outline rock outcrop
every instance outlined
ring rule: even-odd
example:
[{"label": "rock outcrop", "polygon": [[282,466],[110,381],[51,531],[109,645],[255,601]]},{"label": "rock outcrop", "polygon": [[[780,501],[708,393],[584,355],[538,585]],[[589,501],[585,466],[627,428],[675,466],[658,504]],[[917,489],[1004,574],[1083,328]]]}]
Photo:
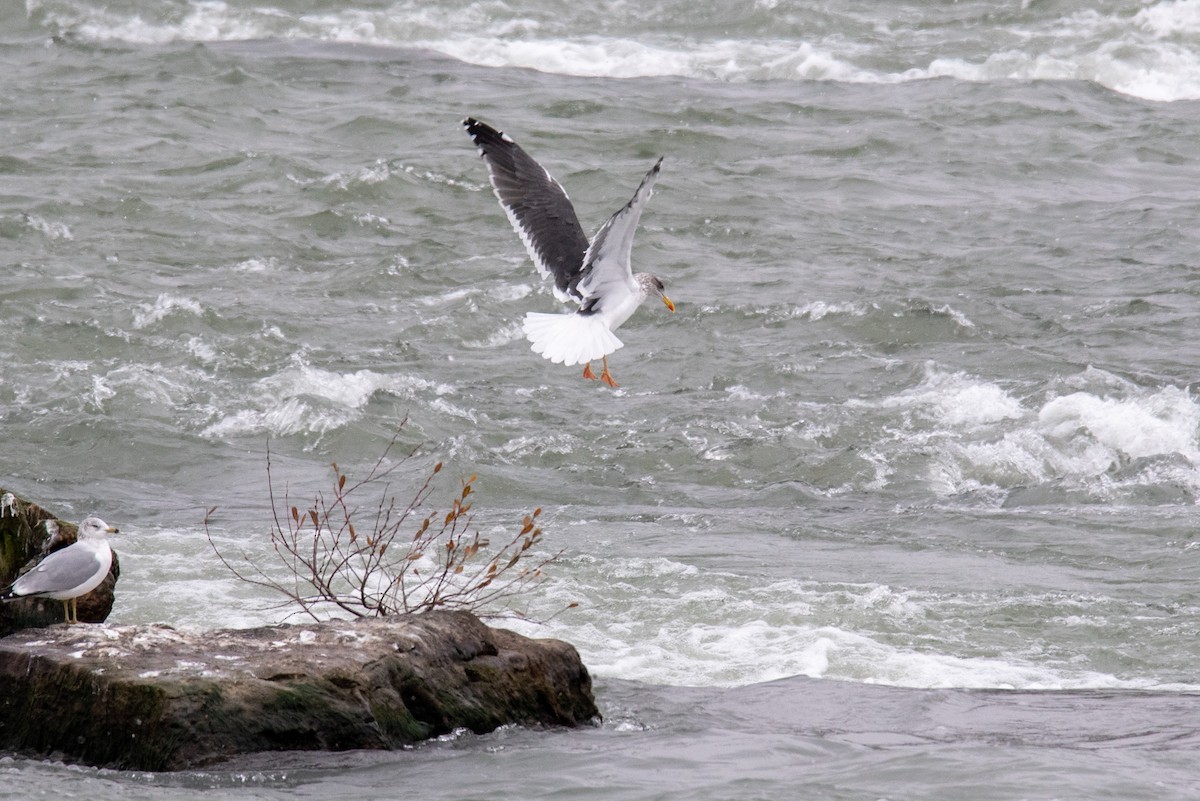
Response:
[{"label": "rock outcrop", "polygon": [[[34,565],[48,553],[70,545],[76,540],[77,525],[56,518],[52,513],[0,487],[0,589],[6,589],[27,569]],[[24,628],[46,626],[64,621],[63,604],[58,600],[21,599],[0,604],[0,637]],[[115,585],[120,573],[119,560],[114,548],[113,560],[109,575],[99,587],[76,601],[79,622],[100,623],[106,620],[113,606]]]},{"label": "rock outcrop", "polygon": [[482,734],[505,724],[574,726],[598,717],[588,673],[572,645],[554,640],[536,640],[486,625],[464,612],[432,612],[408,617],[320,623],[188,634],[165,627],[55,626],[18,632],[0,641],[0,749],[111,768],[164,771],[193,768],[252,753],[288,750],[390,749],[464,728]]}]

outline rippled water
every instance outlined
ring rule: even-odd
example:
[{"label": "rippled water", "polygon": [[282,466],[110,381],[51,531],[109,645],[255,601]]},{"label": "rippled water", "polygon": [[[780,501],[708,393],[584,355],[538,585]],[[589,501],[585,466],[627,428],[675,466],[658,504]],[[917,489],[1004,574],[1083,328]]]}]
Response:
[{"label": "rippled water", "polygon": [[[0,13],[0,188],[0,424],[6,448],[0,484],[74,518],[93,512],[121,526],[122,579],[112,621],[200,628],[278,620],[269,598],[232,580],[212,558],[200,521],[216,505],[215,536],[231,547],[260,548],[269,516],[265,462],[301,496],[326,486],[329,462],[365,471],[404,418],[401,449],[420,446],[413,473],[445,459],[444,497],[475,471],[481,526],[489,533],[541,505],[549,548],[566,550],[529,610],[542,618],[575,601],[580,607],[524,631],[574,642],[597,678],[604,728],[574,733],[505,732],[315,768],[141,778],[18,760],[0,765],[33,794],[186,798],[258,788],[264,797],[371,797],[405,784],[427,797],[539,796],[764,798],[771,797],[1004,798],[1189,798],[1195,735],[1185,721],[1196,691],[1200,402],[1196,397],[1198,119],[1200,3],[1041,4],[996,10],[995,5],[760,3],[749,14],[713,6],[599,4],[573,10],[483,2],[253,5],[35,0]],[[665,278],[678,313],[647,305],[623,329],[613,392],[531,354],[519,328],[525,311],[555,309],[495,200],[459,120],[469,113],[504,128],[563,181],[588,229],[619,207],[659,154],[665,169],[635,242],[635,262]],[[961,695],[942,688],[1013,689],[1022,703],[1051,710],[1014,723],[1003,694]],[[947,702],[934,736],[916,713]],[[1146,736],[1112,735],[1124,720]]]}]

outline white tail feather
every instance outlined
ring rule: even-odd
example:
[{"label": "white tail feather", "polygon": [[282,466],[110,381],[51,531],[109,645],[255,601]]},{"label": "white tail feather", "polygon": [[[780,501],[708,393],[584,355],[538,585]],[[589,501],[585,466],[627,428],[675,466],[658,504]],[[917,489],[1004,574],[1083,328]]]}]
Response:
[{"label": "white tail feather", "polygon": [[555,363],[562,363],[568,366],[587,363],[607,355],[622,347],[623,343],[611,332],[598,315],[531,313],[526,314],[523,326],[524,332],[532,344],[530,349]]}]

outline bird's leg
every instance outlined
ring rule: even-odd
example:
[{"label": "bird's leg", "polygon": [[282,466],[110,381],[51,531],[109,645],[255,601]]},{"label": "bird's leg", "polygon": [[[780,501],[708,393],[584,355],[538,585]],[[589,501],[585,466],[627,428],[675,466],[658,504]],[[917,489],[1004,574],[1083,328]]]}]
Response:
[{"label": "bird's leg", "polygon": [[69,600],[63,600],[64,614],[64,621],[69,624],[71,621],[69,604]]},{"label": "bird's leg", "polygon": [[603,369],[600,378],[604,383],[610,387],[615,388],[619,386],[612,377],[607,364],[607,359],[605,355],[603,358]]},{"label": "bird's leg", "polygon": [[582,374],[583,378],[591,380],[595,380],[597,377],[592,370],[590,362],[586,363]]}]

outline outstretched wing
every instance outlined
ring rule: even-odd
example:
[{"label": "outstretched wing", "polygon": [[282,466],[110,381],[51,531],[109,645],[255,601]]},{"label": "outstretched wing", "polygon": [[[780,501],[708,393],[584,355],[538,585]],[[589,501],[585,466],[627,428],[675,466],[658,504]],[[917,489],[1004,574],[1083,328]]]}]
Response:
[{"label": "outstretched wing", "polygon": [[631,261],[632,242],[644,207],[652,195],[654,185],[659,175],[663,158],[660,157],[644,178],[630,201],[608,219],[593,239],[584,258],[582,277],[577,287],[584,298],[583,312],[599,311],[598,305],[608,302],[607,298],[623,302],[626,295],[638,291],[632,276]]},{"label": "outstretched wing", "polygon": [[559,183],[508,136],[469,116],[463,124],[487,165],[494,192],[541,274],[553,277],[555,294],[562,300],[581,300],[576,287],[580,278],[588,241],[569,199]]}]

